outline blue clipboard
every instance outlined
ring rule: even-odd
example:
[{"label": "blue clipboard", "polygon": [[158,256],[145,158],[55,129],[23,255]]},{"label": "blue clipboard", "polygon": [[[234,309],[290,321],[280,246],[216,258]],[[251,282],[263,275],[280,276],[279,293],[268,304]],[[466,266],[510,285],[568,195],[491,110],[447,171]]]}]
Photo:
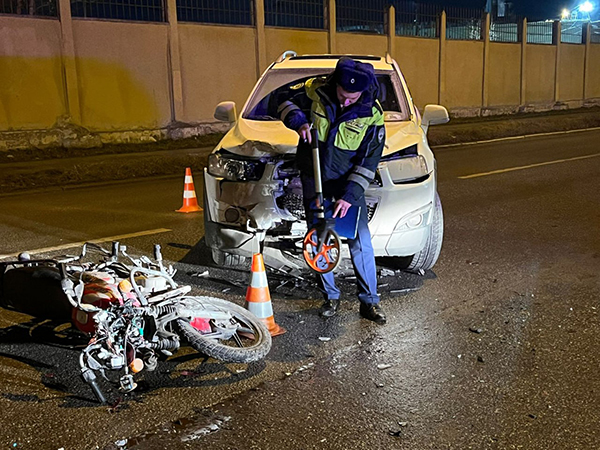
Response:
[{"label": "blue clipboard", "polygon": [[[361,210],[360,206],[351,205],[346,214],[343,218],[337,217],[335,219],[335,230],[340,237],[355,239],[357,235],[358,224]],[[333,215],[335,203],[327,199],[324,201],[325,207],[325,218],[331,218]]]}]

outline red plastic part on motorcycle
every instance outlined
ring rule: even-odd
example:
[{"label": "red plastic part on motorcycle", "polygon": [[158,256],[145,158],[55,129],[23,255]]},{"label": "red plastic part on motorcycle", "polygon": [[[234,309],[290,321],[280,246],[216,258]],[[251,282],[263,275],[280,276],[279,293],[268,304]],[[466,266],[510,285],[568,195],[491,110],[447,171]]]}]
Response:
[{"label": "red plastic part on motorcycle", "polygon": [[190,323],[195,329],[202,333],[210,333],[212,330],[208,319],[197,317],[190,322]]},{"label": "red plastic part on motorcycle", "polygon": [[[86,303],[91,304],[102,309],[107,309],[111,303],[119,301],[118,292],[116,289],[116,285],[111,285],[107,283],[91,283],[85,285],[82,301],[82,303]],[[95,313],[87,313],[81,310],[74,308],[72,312],[72,320],[76,327],[83,332],[91,334],[95,332],[95,327],[96,323],[93,319]]]}]

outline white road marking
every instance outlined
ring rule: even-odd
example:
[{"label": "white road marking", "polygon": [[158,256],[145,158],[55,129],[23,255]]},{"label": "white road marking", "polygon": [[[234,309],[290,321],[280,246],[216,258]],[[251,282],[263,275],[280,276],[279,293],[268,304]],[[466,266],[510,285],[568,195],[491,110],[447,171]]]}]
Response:
[{"label": "white road marking", "polygon": [[[95,243],[97,244],[106,242],[117,241],[125,239],[156,234],[173,231],[171,229],[159,228],[161,229],[156,229],[121,235],[102,238],[93,240],[89,240],[61,245],[59,246],[49,247],[24,251],[30,254],[45,253],[67,249],[80,246],[87,242]],[[0,259],[10,257],[14,257],[23,252],[11,253],[13,254],[0,255]]]},{"label": "white road marking", "polygon": [[460,143],[446,144],[431,146],[434,150],[465,146],[474,145],[493,143],[505,141],[516,140],[540,137],[561,135],[579,133],[591,131],[596,131],[600,130],[600,127],[595,127],[591,128],[579,129],[562,131],[538,133],[514,136],[510,136],[479,141],[465,142]]},{"label": "white road marking", "polygon": [[468,179],[485,176],[527,169],[543,166],[573,161],[592,158],[600,156],[600,152],[596,154],[588,155],[577,157],[556,160],[545,162],[528,165],[496,170],[488,172],[472,174],[458,177],[460,179]]}]

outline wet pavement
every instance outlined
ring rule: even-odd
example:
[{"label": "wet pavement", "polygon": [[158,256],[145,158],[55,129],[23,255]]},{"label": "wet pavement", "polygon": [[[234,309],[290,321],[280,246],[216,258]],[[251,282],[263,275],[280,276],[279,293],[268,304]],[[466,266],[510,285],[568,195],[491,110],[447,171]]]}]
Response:
[{"label": "wet pavement", "polygon": [[[345,280],[341,314],[327,321],[318,318],[319,294],[310,283],[284,287],[276,274],[268,274],[276,320],[289,332],[274,339],[274,348],[264,361],[246,366],[202,359],[188,349],[182,350],[145,378],[139,393],[113,396],[110,408],[93,405],[91,393],[72,369],[77,366],[77,338],[66,328],[57,329],[15,312],[0,311],[0,398],[1,448],[70,449],[346,449],[377,448],[410,449],[600,449],[600,390],[598,345],[600,297],[600,239],[598,235],[600,192],[600,158],[572,159],[595,153],[596,133],[577,137],[549,138],[437,152],[440,194],[445,212],[445,238],[440,261],[424,278],[410,273],[379,278],[388,324],[380,327],[359,318],[351,280]],[[246,274],[224,270],[208,263],[207,255],[196,244],[203,234],[191,219],[157,214],[156,220],[177,231],[128,241],[131,248],[146,249],[158,239],[170,261],[179,261],[179,281],[193,282],[195,289],[240,302],[244,295]],[[570,161],[469,179],[459,176],[538,163],[554,159]],[[158,227],[140,212],[154,207],[140,204],[130,212],[150,227]],[[18,212],[32,234],[35,230],[35,213]],[[160,205],[166,185],[156,182],[153,202]],[[5,198],[1,206],[17,211],[17,206]],[[56,222],[47,234],[61,236]],[[48,196],[38,201],[49,205],[54,197]],[[77,229],[76,224],[64,223],[64,228]],[[193,276],[208,270],[207,278]]]},{"label": "wet pavement", "polygon": [[[389,323],[382,327],[359,320],[356,305],[347,302],[341,315],[325,323],[319,334],[333,339],[319,343],[320,355],[306,359],[301,367],[231,400],[198,411],[192,420],[208,420],[210,425],[184,427],[173,432],[133,438],[126,448],[305,449],[389,448],[416,449],[592,449],[600,448],[600,381],[595,374],[600,363],[597,348],[600,325],[600,240],[596,232],[600,217],[596,205],[600,203],[598,179],[598,157],[591,162],[506,174],[457,184],[449,172],[462,164],[446,161],[450,171],[440,177],[440,190],[447,218],[445,244],[435,272],[437,278],[424,281],[421,289],[403,296],[383,296]],[[437,155],[441,165],[447,155]]]}]

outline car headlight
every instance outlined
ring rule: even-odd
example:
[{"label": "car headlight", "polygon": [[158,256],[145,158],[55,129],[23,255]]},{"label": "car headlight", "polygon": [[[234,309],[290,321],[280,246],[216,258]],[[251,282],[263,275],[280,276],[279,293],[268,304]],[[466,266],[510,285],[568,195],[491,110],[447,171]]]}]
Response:
[{"label": "car headlight", "polygon": [[388,171],[393,182],[397,183],[409,182],[427,176],[429,172],[425,158],[421,155],[419,155],[417,146],[416,144],[388,155],[381,157],[380,164],[384,164]]},{"label": "car headlight", "polygon": [[394,229],[394,232],[398,232],[412,230],[417,229],[429,223],[432,207],[432,203],[430,203],[416,210],[401,218],[397,223]]},{"label": "car headlight", "polygon": [[265,163],[259,160],[253,160],[243,159],[237,155],[222,151],[209,154],[207,169],[208,173],[216,177],[221,177],[231,181],[256,181],[261,179],[265,168]]}]

